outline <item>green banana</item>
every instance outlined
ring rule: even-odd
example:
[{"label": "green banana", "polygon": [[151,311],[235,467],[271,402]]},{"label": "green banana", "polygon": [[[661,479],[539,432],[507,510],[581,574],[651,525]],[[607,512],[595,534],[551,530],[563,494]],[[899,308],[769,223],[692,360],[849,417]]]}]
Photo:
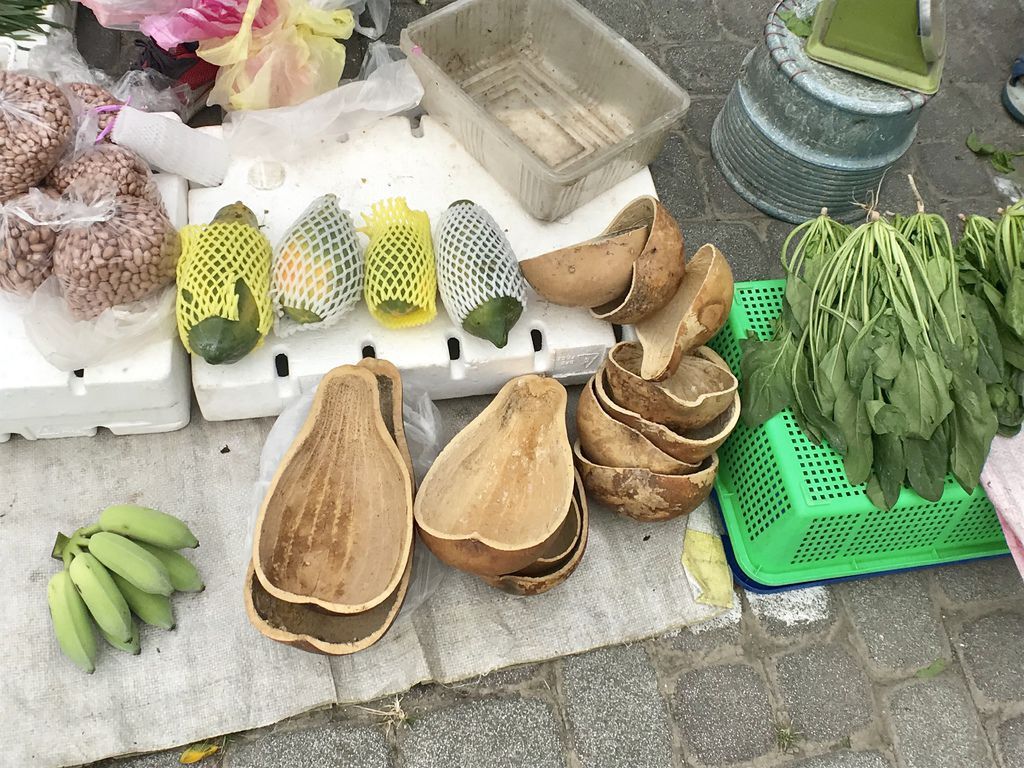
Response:
[{"label": "green banana", "polygon": [[91,536],[88,541],[88,549],[108,570],[119,575],[144,592],[169,596],[174,590],[169,573],[161,560],[134,541],[119,534],[102,531]]},{"label": "green banana", "polygon": [[174,590],[184,592],[200,592],[206,588],[196,567],[186,558],[177,552],[140,542],[139,546],[146,550],[162,562],[169,575],[171,584]]},{"label": "green banana", "polygon": [[141,651],[140,638],[137,622],[132,621],[132,636],[128,642],[123,642],[101,630],[101,632],[108,643],[118,649],[133,655],[139,655]]},{"label": "green banana", "polygon": [[166,596],[144,592],[116,574],[112,574],[113,580],[133,613],[146,624],[168,630],[174,629],[175,623],[171,601]]},{"label": "green banana", "polygon": [[130,641],[132,631],[129,607],[110,574],[95,556],[87,552],[77,552],[71,561],[68,570],[71,579],[85,603],[97,625],[108,634],[124,642]]},{"label": "green banana", "polygon": [[128,504],[109,507],[101,513],[98,523],[101,530],[122,535],[143,542],[168,549],[194,548],[198,546],[197,539],[184,522],[170,515],[151,509],[135,505]]},{"label": "green banana", "polygon": [[85,672],[91,674],[95,669],[97,645],[92,623],[87,610],[86,605],[71,580],[68,571],[62,570],[49,579],[47,596],[49,608],[56,637],[63,653]]}]

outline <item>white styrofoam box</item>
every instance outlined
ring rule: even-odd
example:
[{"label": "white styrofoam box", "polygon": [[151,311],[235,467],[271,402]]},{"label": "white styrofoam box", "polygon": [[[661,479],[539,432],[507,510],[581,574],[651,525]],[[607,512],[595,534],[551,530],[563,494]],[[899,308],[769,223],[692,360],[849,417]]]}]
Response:
[{"label": "white styrofoam box", "polygon": [[[265,344],[234,365],[212,366],[193,355],[192,381],[203,416],[210,421],[274,416],[336,365],[358,362],[368,346],[376,357],[390,360],[400,369],[408,385],[425,389],[436,399],[493,393],[514,376],[535,372],[549,374],[567,383],[581,383],[595,371],[614,339],[612,326],[592,318],[587,310],[549,305],[531,291],[525,312],[501,351],[451,324],[438,300],[438,318],[419,329],[387,330],[374,321],[362,303],[334,328],[294,334],[283,340],[271,334]],[[454,200],[468,198],[482,205],[506,231],[514,252],[521,261],[593,237],[605,228],[619,210],[637,196],[656,193],[647,168],[561,220],[540,223],[507,194],[440,124],[425,115],[415,131],[404,117],[387,118],[341,142],[317,144],[303,160],[287,163],[249,158],[233,158],[223,185],[189,191],[189,223],[208,222],[221,206],[241,200],[255,212],[273,245],[315,197],[333,191],[358,222],[375,201],[395,196],[405,197],[412,208],[426,211],[433,222]]]},{"label": "white styrofoam box", "polygon": [[[5,442],[15,433],[29,439],[95,435],[100,425],[117,434],[135,434],[170,431],[184,427],[189,423],[191,399],[188,359],[175,333],[125,357],[85,369],[79,375],[58,370],[45,361],[26,336],[21,319],[10,305],[0,303],[0,326],[6,330],[0,337],[0,358],[5,362],[0,368],[0,442]],[[186,223],[186,184],[181,177],[159,174],[155,178],[173,223],[179,228]]]}]

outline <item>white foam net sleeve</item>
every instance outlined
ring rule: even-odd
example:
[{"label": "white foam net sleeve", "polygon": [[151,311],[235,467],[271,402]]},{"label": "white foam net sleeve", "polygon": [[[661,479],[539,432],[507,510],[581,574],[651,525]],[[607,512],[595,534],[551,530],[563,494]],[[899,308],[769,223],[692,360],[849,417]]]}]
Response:
[{"label": "white foam net sleeve", "polygon": [[[321,329],[333,325],[354,307],[361,298],[364,284],[364,259],[354,224],[349,213],[340,209],[336,195],[327,194],[315,199],[285,234],[275,249],[271,297],[275,313],[275,332],[282,338],[301,330]],[[301,317],[308,322],[298,322],[295,317]]]},{"label": "white foam net sleeve", "polygon": [[484,208],[470,201],[459,201],[445,210],[439,218],[435,238],[435,252],[438,285],[442,300],[450,318],[461,326],[469,313],[488,300],[503,297],[515,298],[524,308],[526,304],[526,283],[511,247],[501,228]]}]

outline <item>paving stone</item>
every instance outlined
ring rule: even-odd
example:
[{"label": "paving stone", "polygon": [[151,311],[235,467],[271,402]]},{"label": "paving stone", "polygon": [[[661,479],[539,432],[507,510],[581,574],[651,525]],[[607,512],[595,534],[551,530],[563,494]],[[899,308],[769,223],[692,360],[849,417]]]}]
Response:
[{"label": "paving stone", "polygon": [[995,190],[988,162],[981,158],[976,157],[968,150],[961,136],[959,140],[917,145],[914,149],[918,165],[930,186],[942,199],[952,200],[993,194]]},{"label": "paving stone", "polygon": [[762,216],[761,212],[734,191],[710,157],[702,161],[703,175],[707,179],[709,191],[709,197],[713,211],[724,218],[749,217]]},{"label": "paving stone", "polygon": [[725,97],[721,95],[712,95],[692,98],[690,107],[682,123],[681,132],[690,140],[692,149],[702,156],[710,156],[711,151],[710,146],[712,126],[724,104]]},{"label": "paving stone", "polygon": [[754,668],[741,664],[716,666],[692,671],[681,676],[676,687],[674,705],[677,720],[691,751],[701,763],[712,765],[750,760],[768,752],[773,748],[775,722],[765,683]]},{"label": "paving stone", "polygon": [[763,32],[768,14],[775,4],[774,0],[714,0],[715,5],[720,23],[726,30],[753,45],[759,43],[763,38]]},{"label": "paving stone", "polygon": [[976,688],[988,699],[995,702],[1011,702],[1024,698],[1024,616],[1016,614],[999,614],[978,619],[962,628],[958,643],[964,666]]},{"label": "paving stone", "polygon": [[480,768],[520,768],[525,765],[537,768],[558,768],[566,765],[559,740],[559,730],[552,712],[544,702],[514,698],[494,698],[471,702],[427,714],[416,720],[410,727],[399,732],[399,748],[405,768]]},{"label": "paving stone", "polygon": [[676,219],[702,217],[707,210],[707,202],[705,197],[700,168],[693,154],[680,134],[674,133],[668,137],[661,153],[651,165],[650,169],[660,198]]},{"label": "paving stone", "polygon": [[667,48],[664,53],[666,68],[669,75],[692,94],[703,95],[725,95],[730,91],[737,77],[744,59],[752,46],[740,43],[703,40],[690,43],[685,46]]},{"label": "paving stone", "polygon": [[998,741],[1004,765],[1008,768],[1019,766],[1024,766],[1024,716],[1002,723],[998,729]]},{"label": "paving stone", "polygon": [[638,645],[607,648],[565,659],[563,670],[565,705],[581,765],[587,768],[614,768],[618,766],[648,766],[652,768],[672,765],[671,725],[659,692],[655,671],[643,648]]},{"label": "paving stone", "polygon": [[842,751],[831,754],[819,756],[791,764],[788,768],[890,768],[891,764],[885,756],[877,752],[862,752]]},{"label": "paving stone", "polygon": [[539,664],[527,664],[499,670],[468,682],[477,687],[493,689],[517,685],[527,682],[542,675],[545,665]]},{"label": "paving stone", "polygon": [[[94,764],[94,768],[176,768],[180,766],[179,758],[185,747],[179,749],[118,759],[113,759]],[[220,763],[212,759],[210,768],[214,768]]]},{"label": "paving stone", "polygon": [[767,279],[782,276],[782,269],[778,259],[778,252],[773,252],[761,241],[752,223],[690,221],[681,222],[689,253],[693,253],[701,244],[712,243],[719,247],[729,261],[735,280],[739,281]]},{"label": "paving stone", "polygon": [[835,602],[829,588],[817,587],[772,594],[746,593],[747,601],[759,625],[768,636],[778,639],[787,639],[809,635],[822,635],[835,623],[837,616]]},{"label": "paving stone", "polygon": [[990,768],[992,764],[986,741],[966,688],[958,678],[945,676],[925,682],[913,684],[892,694],[890,698],[890,716],[896,736],[895,749],[906,768]]},{"label": "paving stone", "polygon": [[349,727],[329,725],[310,729],[280,733],[270,733],[253,741],[231,744],[225,749],[224,768],[276,768],[280,766],[301,766],[305,768],[388,768],[393,764],[383,728],[371,726]]},{"label": "paving stone", "polygon": [[1024,583],[1011,557],[1003,557],[941,567],[931,570],[933,578],[948,598],[954,602],[967,603],[1015,598],[1024,598]]},{"label": "paving stone", "polygon": [[922,110],[918,125],[917,140],[922,141],[945,140],[958,140],[963,142],[973,126],[977,126],[976,105],[972,99],[970,89],[960,84],[949,84],[941,88],[939,92],[932,97]]},{"label": "paving stone", "polygon": [[992,53],[992,47],[987,40],[982,44],[982,37],[973,29],[965,29],[956,34],[947,36],[947,46],[946,59],[943,72],[943,79],[946,84],[967,81],[991,81],[999,79],[997,75],[999,71]]},{"label": "paving stone", "polygon": [[940,658],[949,658],[950,654],[944,631],[938,620],[928,591],[926,574],[915,572],[873,578],[839,585],[839,593],[846,604],[860,640],[865,644],[873,667],[877,670],[890,673],[915,671],[928,665]]},{"label": "paving stone", "polygon": [[673,42],[687,42],[717,40],[722,36],[722,28],[718,22],[714,7],[709,0],[649,0],[652,13],[652,22],[659,38]]},{"label": "paving stone", "polygon": [[872,721],[872,695],[870,683],[854,658],[841,646],[831,645],[808,648],[785,656],[777,661],[777,671],[781,695],[794,727],[808,741],[831,743],[851,734]]},{"label": "paving stone", "polygon": [[639,41],[645,41],[651,37],[650,10],[645,3],[638,0],[581,0],[581,4],[590,10],[629,41],[635,44]]},{"label": "paving stone", "polygon": [[734,607],[719,616],[691,627],[685,627],[672,635],[663,637],[660,642],[664,645],[677,650],[704,656],[709,651],[727,648],[739,648],[742,640],[741,617],[742,609],[738,601]]}]

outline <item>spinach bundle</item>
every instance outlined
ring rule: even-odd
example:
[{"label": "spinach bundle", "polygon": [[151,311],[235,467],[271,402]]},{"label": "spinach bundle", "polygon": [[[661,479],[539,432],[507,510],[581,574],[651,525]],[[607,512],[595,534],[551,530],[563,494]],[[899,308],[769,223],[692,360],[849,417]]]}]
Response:
[{"label": "spinach bundle", "polygon": [[998,420],[1000,434],[1007,436],[1017,434],[1024,419],[1024,263],[1024,203],[1019,202],[1004,212],[998,223],[982,216],[965,216],[962,236],[957,248],[961,282],[964,287],[968,312],[977,327],[980,341],[978,371],[985,381],[990,402]]},{"label": "spinach bundle", "polygon": [[[920,212],[890,222],[876,214],[852,232],[823,215],[796,228],[782,249],[787,276],[786,297],[774,338],[766,343],[753,338],[743,341],[744,419],[752,427],[790,406],[805,434],[816,443],[824,440],[843,457],[845,474],[852,485],[866,483],[869,499],[881,509],[894,505],[905,482],[926,499],[937,500],[942,494],[947,472],[951,472],[967,491],[975,487],[997,426],[984,381],[978,372],[979,334],[966,309],[949,231],[942,217]],[[800,239],[790,257],[793,238]]]}]

